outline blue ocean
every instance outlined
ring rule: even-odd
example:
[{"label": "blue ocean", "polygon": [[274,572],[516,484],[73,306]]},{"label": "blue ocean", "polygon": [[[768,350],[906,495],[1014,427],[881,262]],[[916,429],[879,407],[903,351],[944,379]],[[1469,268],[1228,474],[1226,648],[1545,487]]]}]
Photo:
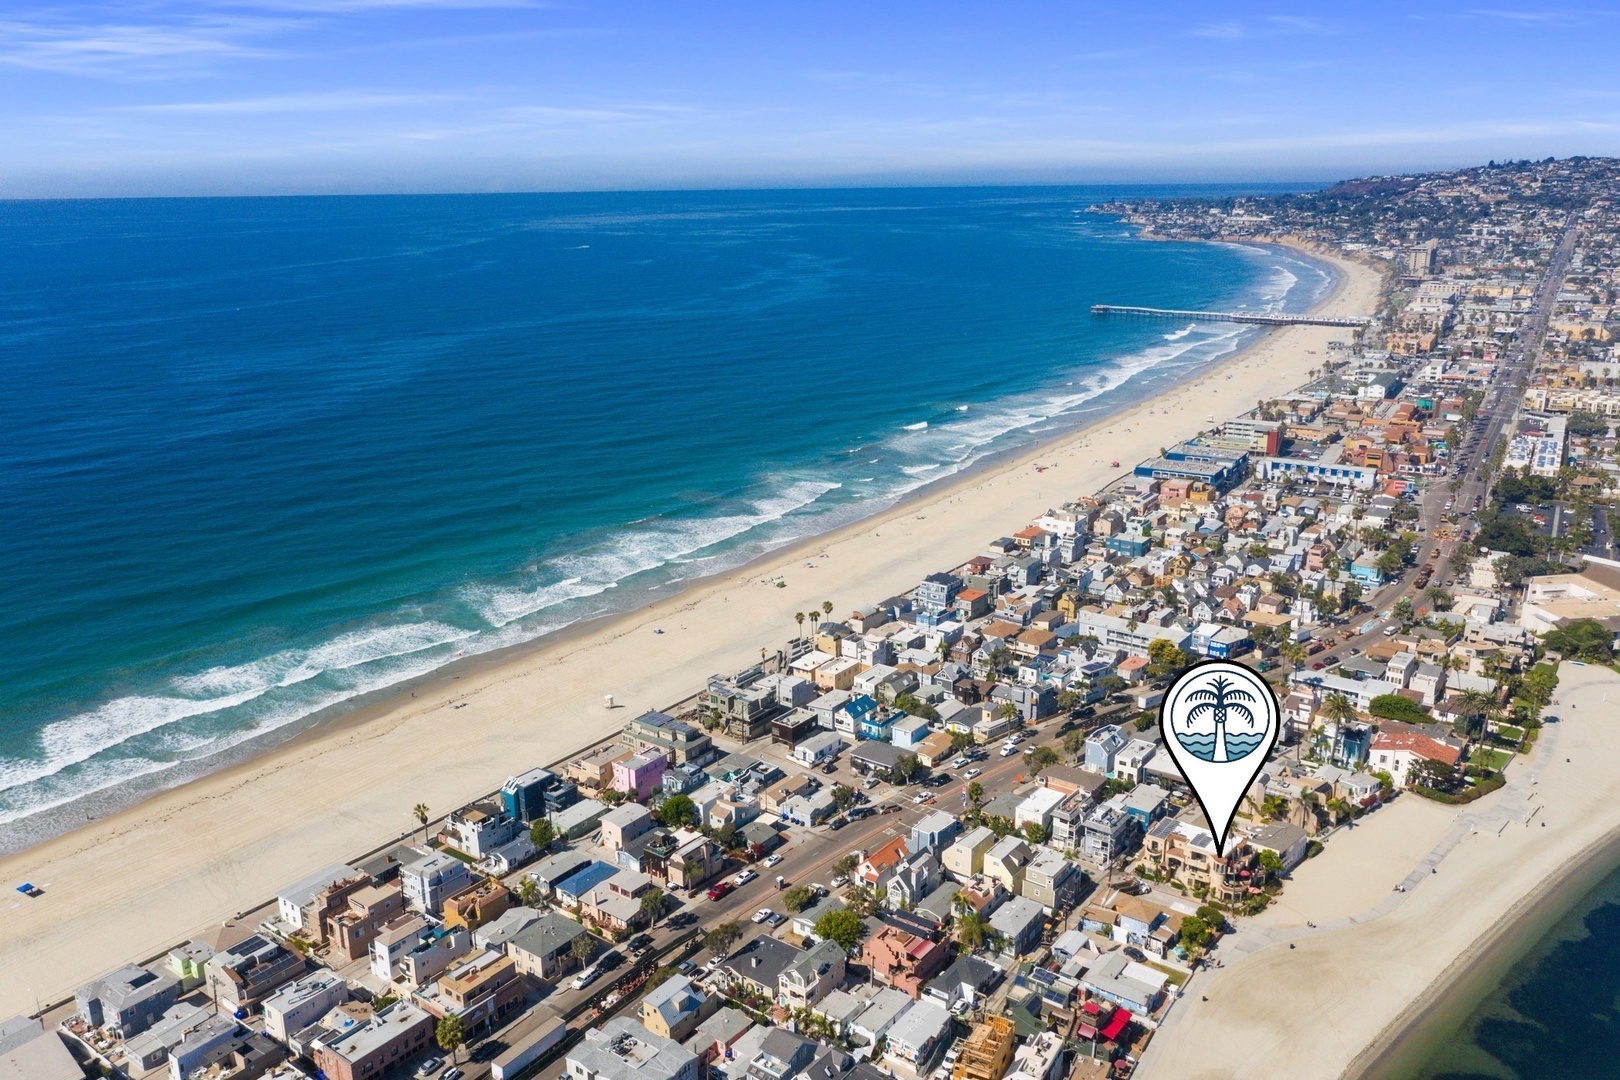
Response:
[{"label": "blue ocean", "polygon": [[0,846],[9,849],[289,736],[343,707],[462,657],[532,641],[580,619],[627,609],[778,547],[885,508],[912,491],[1142,396],[1243,345],[1251,332],[1232,324],[1189,325],[1092,317],[1092,302],[1303,311],[1332,284],[1328,267],[1272,248],[1144,242],[1089,203],[1168,189],[973,189],[0,202],[0,520],[0,562],[8,571],[0,624]]}]

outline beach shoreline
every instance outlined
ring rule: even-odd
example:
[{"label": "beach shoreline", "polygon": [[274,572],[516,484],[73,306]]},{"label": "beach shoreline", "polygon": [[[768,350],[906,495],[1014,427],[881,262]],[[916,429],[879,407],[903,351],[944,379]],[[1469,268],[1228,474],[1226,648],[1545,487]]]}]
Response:
[{"label": "beach shoreline", "polygon": [[1565,663],[1553,708],[1564,720],[1545,728],[1528,760],[1512,764],[1505,787],[1467,806],[1447,807],[1405,794],[1296,870],[1278,905],[1241,926],[1217,951],[1223,967],[1199,972],[1142,1058],[1140,1075],[1212,1078],[1269,1076],[1324,1079],[1411,1076],[1436,1044],[1482,999],[1541,936],[1620,863],[1620,815],[1607,765],[1620,750],[1620,735],[1602,722],[1608,694],[1620,695],[1620,676],[1605,668]]},{"label": "beach shoreline", "polygon": [[1392,1080],[1413,1075],[1439,1049],[1445,1038],[1487,998],[1510,972],[1560,920],[1586,900],[1598,886],[1620,866],[1620,827],[1619,823],[1608,834],[1573,855],[1501,917],[1501,922],[1486,931],[1356,1057],[1343,1070],[1344,1080]]},{"label": "beach shoreline", "polygon": [[[982,454],[957,471],[951,471],[881,503],[862,516],[687,579],[641,589],[621,589],[613,594],[624,606],[581,617],[527,639],[457,657],[421,673],[333,703],[229,745],[134,776],[116,786],[97,788],[6,822],[0,828],[0,857],[21,853],[89,823],[109,818],[171,790],[299,745],[343,724],[363,723],[416,694],[434,694],[502,665],[611,627],[614,621],[676,602],[705,585],[793,556],[809,553],[831,539],[997,469],[1021,466],[1038,459],[1042,450],[1105,423],[1135,407],[1146,395],[1163,394],[1220,368],[1262,341],[1267,331],[1250,327],[1231,350],[1173,374],[1160,374],[1158,367],[1143,369],[1069,413],[1052,417],[1060,425],[1030,441],[1022,441]],[[1250,250],[1266,246],[1284,248],[1332,272],[1329,286],[1310,299],[1311,311],[1329,303],[1344,284],[1344,269],[1333,253],[1290,237],[1271,242],[1221,240],[1216,243]]]},{"label": "beach shoreline", "polygon": [[[41,882],[48,895],[0,914],[0,970],[29,972],[42,999],[54,998],[130,955],[142,955],[259,902],[313,866],[342,860],[386,837],[407,834],[408,807],[425,800],[436,816],[490,790],[513,771],[564,759],[614,732],[635,713],[689,698],[707,673],[734,671],[756,660],[759,647],[792,636],[791,611],[828,600],[851,606],[911,588],[924,574],[969,558],[992,535],[1113,481],[1161,445],[1252,407],[1256,398],[1289,393],[1326,360],[1326,342],[1345,332],[1325,327],[1287,327],[1263,333],[1247,346],[1116,412],[909,493],[885,511],[775,551],[629,611],[575,624],[543,639],[457,661],[257,754],[0,859],[0,877]],[[1304,251],[1335,266],[1337,281],[1312,310],[1369,314],[1381,290],[1382,276],[1357,260]],[[33,1007],[23,988],[9,980],[0,989],[0,1010]],[[601,704],[611,692],[622,707],[609,713]]]}]

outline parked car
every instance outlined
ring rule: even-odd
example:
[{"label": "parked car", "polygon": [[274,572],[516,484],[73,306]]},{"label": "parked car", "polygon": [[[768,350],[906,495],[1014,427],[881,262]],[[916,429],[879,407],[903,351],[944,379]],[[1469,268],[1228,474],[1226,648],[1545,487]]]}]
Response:
[{"label": "parked car", "polygon": [[771,917],[773,913],[770,908],[761,908],[752,916],[750,921],[755,924],[759,924],[764,922]]},{"label": "parked car", "polygon": [[688,976],[693,972],[697,970],[697,965],[693,962],[689,960],[683,960],[677,966],[678,973],[684,976]]},{"label": "parked car", "polygon": [[1017,752],[1016,746],[1004,745],[999,752],[999,755],[1004,758],[1011,756]]},{"label": "parked car", "polygon": [[420,1078],[430,1077],[442,1069],[445,1063],[443,1059],[437,1057],[433,1057],[424,1061],[418,1066],[415,1075]]},{"label": "parked car", "polygon": [[773,853],[765,859],[764,864],[767,867],[774,867],[780,864],[783,860],[783,856],[777,853]]},{"label": "parked car", "polygon": [[732,880],[736,886],[743,886],[748,884],[754,880],[759,876],[757,872],[751,869],[744,869],[734,876]]},{"label": "parked car", "polygon": [[734,890],[736,886],[732,882],[726,881],[715,884],[707,890],[707,895],[710,900],[718,901]]},{"label": "parked car", "polygon": [[652,937],[648,934],[643,933],[635,936],[630,939],[627,946],[632,952],[641,952],[650,947],[653,943]]},{"label": "parked car", "polygon": [[1140,962],[1145,962],[1148,958],[1141,950],[1134,947],[1127,946],[1123,950],[1124,954],[1131,959]]},{"label": "parked car", "polygon": [[459,1068],[451,1068],[442,1075],[441,1080],[461,1080],[466,1074]]},{"label": "parked car", "polygon": [[830,821],[828,826],[830,831],[838,831],[849,824],[849,819],[843,816],[839,816],[834,818]]},{"label": "parked car", "polygon": [[570,988],[577,991],[584,989],[597,979],[601,973],[596,965],[592,965],[579,973],[570,984]]},{"label": "parked car", "polygon": [[780,927],[786,920],[786,916],[781,913],[772,913],[766,920],[766,924],[772,928]]}]

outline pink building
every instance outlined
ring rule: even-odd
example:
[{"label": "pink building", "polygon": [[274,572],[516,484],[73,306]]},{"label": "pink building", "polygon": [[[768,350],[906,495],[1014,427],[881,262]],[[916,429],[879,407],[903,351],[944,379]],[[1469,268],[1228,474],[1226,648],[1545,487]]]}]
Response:
[{"label": "pink building", "polygon": [[667,759],[661,751],[647,750],[613,763],[613,789],[627,793],[636,802],[644,802],[659,786],[667,765]]}]

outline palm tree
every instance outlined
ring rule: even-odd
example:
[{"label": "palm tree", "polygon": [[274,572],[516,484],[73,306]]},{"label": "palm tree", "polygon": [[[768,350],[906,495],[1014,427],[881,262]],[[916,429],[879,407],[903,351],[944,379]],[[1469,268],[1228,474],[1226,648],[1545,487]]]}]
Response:
[{"label": "palm tree", "polygon": [[1466,729],[1471,739],[1475,738],[1476,726],[1482,736],[1484,718],[1498,705],[1495,697],[1486,691],[1470,689],[1459,694],[1455,702],[1460,712],[1467,718]]},{"label": "palm tree", "polygon": [[833,603],[829,600],[822,602],[821,608],[823,613],[830,616],[834,609]]},{"label": "palm tree", "polygon": [[978,911],[970,907],[962,897],[958,896],[956,900],[958,909],[956,926],[959,943],[972,954],[978,952],[995,932],[991,927],[988,918]]},{"label": "palm tree", "polygon": [[1342,723],[1356,718],[1358,713],[1350,699],[1344,693],[1334,693],[1329,695],[1323,701],[1321,710],[1324,716],[1336,723]]},{"label": "palm tree", "polygon": [[412,809],[412,814],[419,822],[423,829],[423,833],[424,843],[426,840],[426,826],[429,819],[429,807],[424,803],[418,802]]},{"label": "palm tree", "polygon": [[822,617],[822,613],[813,609],[805,614],[811,623],[811,634],[814,635],[818,624]]},{"label": "palm tree", "polygon": [[799,632],[798,636],[802,638],[802,630],[806,617],[805,612],[795,612],[794,618],[799,627]]}]

